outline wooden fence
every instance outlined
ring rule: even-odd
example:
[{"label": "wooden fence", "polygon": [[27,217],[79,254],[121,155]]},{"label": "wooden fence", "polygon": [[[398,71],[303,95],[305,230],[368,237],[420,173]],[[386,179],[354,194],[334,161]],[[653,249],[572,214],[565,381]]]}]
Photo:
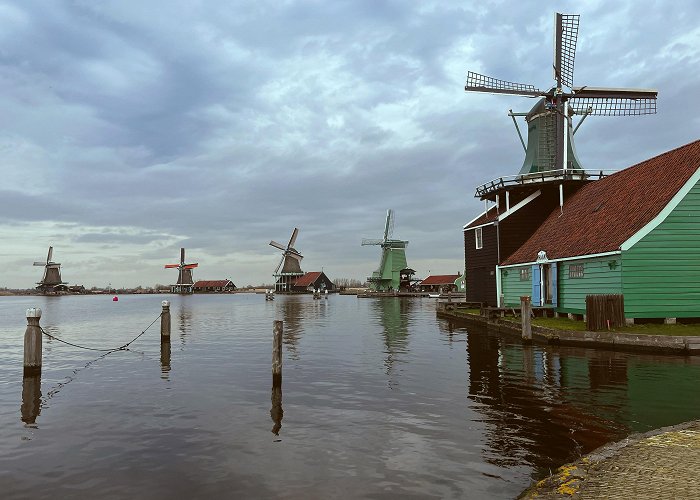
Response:
[{"label": "wooden fence", "polygon": [[625,326],[624,303],[624,296],[621,294],[606,294],[602,295],[586,295],[586,318],[587,330],[592,331],[607,330],[612,328]]}]

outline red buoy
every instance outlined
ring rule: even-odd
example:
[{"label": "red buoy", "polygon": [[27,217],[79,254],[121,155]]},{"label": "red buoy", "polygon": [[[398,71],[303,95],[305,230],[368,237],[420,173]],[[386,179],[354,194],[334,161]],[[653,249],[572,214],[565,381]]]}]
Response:
[{"label": "red buoy", "polygon": [[114,296],[112,300],[114,301],[118,301],[119,300],[117,296]]}]

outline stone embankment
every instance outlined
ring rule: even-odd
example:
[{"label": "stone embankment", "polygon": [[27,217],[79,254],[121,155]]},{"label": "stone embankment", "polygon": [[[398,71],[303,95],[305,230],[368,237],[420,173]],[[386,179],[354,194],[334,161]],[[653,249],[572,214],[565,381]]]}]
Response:
[{"label": "stone embankment", "polygon": [[[700,355],[700,336],[680,336],[637,334],[609,332],[605,331],[601,332],[562,330],[540,326],[532,324],[532,343],[600,348],[637,352],[647,352],[686,355]],[[459,303],[438,302],[437,315],[470,326],[474,326],[503,334],[521,336],[522,328],[520,323],[511,319],[497,318],[492,319],[475,314],[470,314],[459,308]]]},{"label": "stone embankment", "polygon": [[700,498],[700,482],[697,477],[700,466],[700,421],[694,421],[671,427],[666,427],[643,434],[633,435],[621,441],[601,447],[578,461],[561,467],[551,476],[534,485],[520,495],[520,499],[617,498],[654,499],[671,499]]}]

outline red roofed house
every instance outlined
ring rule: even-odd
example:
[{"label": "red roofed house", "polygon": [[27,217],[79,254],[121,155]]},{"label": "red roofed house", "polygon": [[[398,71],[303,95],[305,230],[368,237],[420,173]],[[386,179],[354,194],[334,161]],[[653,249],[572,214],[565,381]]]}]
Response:
[{"label": "red roofed house", "polygon": [[432,275],[426,278],[417,284],[420,290],[426,292],[454,292],[458,291],[456,280],[460,278],[462,274],[456,274],[454,275]]},{"label": "red roofed house", "polygon": [[[533,232],[512,251],[502,252],[494,269],[496,292],[502,306],[514,306],[520,304],[520,296],[531,295],[533,305],[551,306],[558,313],[584,314],[586,294],[624,294],[625,315],[628,321],[638,318],[700,318],[700,141],[695,141],[593,182],[583,182],[565,197],[562,205],[553,207]],[[483,223],[497,219],[503,239],[503,228],[494,207],[481,216]],[[478,226],[482,227],[482,247],[486,243],[483,226],[478,219],[465,226],[465,237]]]},{"label": "red roofed house", "polygon": [[292,291],[297,292],[312,292],[315,290],[325,291],[323,290],[334,291],[335,289],[335,284],[322,272],[308,272],[296,279],[292,286]]},{"label": "red roofed house", "polygon": [[194,293],[219,293],[232,292],[236,290],[235,284],[231,280],[225,279],[227,280],[200,280],[194,283],[193,288]]}]

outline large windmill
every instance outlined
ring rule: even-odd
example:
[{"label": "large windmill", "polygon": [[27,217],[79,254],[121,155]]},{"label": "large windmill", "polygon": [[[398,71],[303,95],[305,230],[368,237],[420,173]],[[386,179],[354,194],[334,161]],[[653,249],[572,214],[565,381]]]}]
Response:
[{"label": "large windmill", "polygon": [[39,266],[44,267],[44,272],[41,281],[37,283],[36,289],[44,293],[56,291],[56,287],[66,283],[62,281],[60,271],[61,264],[52,261],[53,253],[53,248],[51,245],[48,250],[46,261],[38,261],[33,263],[33,266]]},{"label": "large windmill", "polygon": [[394,217],[393,210],[389,209],[387,212],[383,239],[363,239],[361,245],[364,246],[376,245],[381,247],[382,251],[380,265],[378,269],[368,279],[371,289],[377,291],[399,291],[402,287],[402,283],[410,282],[410,278],[414,272],[407,268],[405,249],[409,242],[403,240],[393,239]]},{"label": "large windmill", "polygon": [[180,248],[180,264],[166,264],[163,268],[174,268],[178,269],[178,279],[176,284],[171,286],[171,290],[173,293],[186,294],[192,293],[194,284],[192,272],[192,269],[198,267],[198,263],[191,263],[189,264],[185,263],[185,248]]},{"label": "large windmill", "polygon": [[301,270],[300,263],[303,258],[302,254],[294,248],[298,233],[298,228],[294,228],[288,244],[285,246],[273,240],[268,244],[282,251],[282,257],[273,275],[275,279],[275,290],[278,292],[289,292],[297,278],[304,275],[304,272]]},{"label": "large windmill", "polygon": [[[540,90],[532,85],[508,82],[469,71],[464,91],[515,95],[540,98],[528,113],[509,113],[517,127],[516,116],[524,116],[528,127],[527,147],[518,127],[518,132],[526,154],[523,165],[518,175],[510,179],[502,178],[477,188],[476,197],[495,200],[495,195],[510,183],[587,180],[589,176],[585,173],[577,156],[573,141],[574,134],[587,115],[622,116],[652,114],[656,112],[657,90],[651,89],[608,88],[582,86],[573,86],[574,63],[580,15],[567,15],[555,13],[553,77],[556,85],[548,90]],[[572,128],[572,117],[576,114],[582,117],[576,128]],[[560,186],[560,199],[564,192]]]}]

